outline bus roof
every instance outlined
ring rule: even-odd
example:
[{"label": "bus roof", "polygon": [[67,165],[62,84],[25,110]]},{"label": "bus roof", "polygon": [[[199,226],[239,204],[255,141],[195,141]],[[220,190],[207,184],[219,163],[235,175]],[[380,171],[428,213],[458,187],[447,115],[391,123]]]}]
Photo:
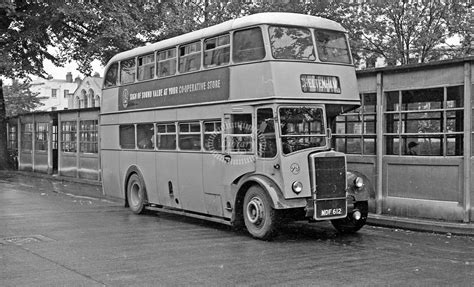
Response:
[{"label": "bus roof", "polygon": [[173,47],[180,44],[183,44],[203,38],[214,36],[229,31],[262,24],[291,25],[318,28],[346,32],[346,30],[338,23],[328,19],[309,15],[292,13],[270,12],[264,13],[255,14],[231,20],[209,27],[151,44],[132,49],[115,55],[109,62],[107,66],[114,62],[134,57],[140,55],[150,53],[154,51]]}]

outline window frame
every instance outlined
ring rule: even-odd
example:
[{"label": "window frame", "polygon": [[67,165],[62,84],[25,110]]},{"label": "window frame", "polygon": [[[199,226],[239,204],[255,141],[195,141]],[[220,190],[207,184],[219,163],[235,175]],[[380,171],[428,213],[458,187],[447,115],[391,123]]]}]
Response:
[{"label": "window frame", "polygon": [[[202,51],[203,59],[203,67],[207,69],[219,67],[226,66],[230,64],[231,54],[231,33],[226,33],[204,39],[203,42],[203,53]],[[217,52],[219,57],[221,53],[225,58],[226,50],[227,48],[227,62],[223,61],[225,62],[215,64],[211,64],[207,65],[206,61],[208,53],[211,53],[211,60],[215,57],[214,53]],[[207,41],[213,40],[216,39],[216,46],[213,48],[207,49]],[[227,43],[223,44],[219,44],[219,40],[223,37],[228,37]]]},{"label": "window frame", "polygon": [[[223,131],[222,127],[223,127],[221,119],[216,119],[214,120],[204,120],[202,126],[202,130],[203,135],[202,137],[203,141],[202,150],[208,152],[222,152],[223,148]],[[219,136],[220,138],[220,145],[219,149],[212,149],[207,145],[207,141],[206,136],[208,136],[212,137],[214,135]],[[210,124],[212,123],[213,125],[213,130],[211,131],[207,131],[206,128],[206,124]]]},{"label": "window frame", "polygon": [[[166,49],[160,50],[156,52],[156,76],[159,78],[167,77],[175,75],[178,69],[178,56],[177,58],[178,52],[176,45],[175,47]],[[160,72],[162,67],[161,64],[166,62],[170,62],[173,61],[174,59],[174,65],[169,65],[174,67],[172,74],[171,72],[167,73],[164,75]],[[169,51],[174,51],[174,55],[170,56],[168,54]],[[161,54],[165,54],[165,58],[161,60]]]},{"label": "window frame", "polygon": [[[120,61],[119,70],[119,81],[121,85],[134,84],[137,80],[137,61],[136,57],[131,58],[125,59]],[[124,82],[124,73],[128,73],[131,78],[131,81]],[[129,60],[131,64],[132,60],[134,62],[134,66],[124,68],[124,63],[129,62]]]},{"label": "window frame", "polygon": [[[177,123],[175,122],[158,122],[154,124],[155,128],[155,148],[159,151],[173,151],[177,150],[178,144],[177,129],[178,131]],[[174,135],[174,148],[161,148],[159,144],[160,140],[158,139],[159,135],[170,136],[170,135]],[[174,130],[173,132],[169,132],[168,130],[168,126],[174,126]],[[160,126],[165,126],[165,132],[160,132]]]},{"label": "window frame", "polygon": [[[180,45],[178,45],[178,56],[177,54],[178,62],[178,71],[180,74],[189,73],[201,70],[202,66],[202,57],[203,59],[202,53],[203,47],[201,38],[199,40]],[[192,59],[198,59],[198,62],[196,66],[191,66],[190,64]],[[197,50],[193,50],[192,46],[200,48]],[[185,51],[188,47],[191,51]],[[183,56],[181,54],[183,50]],[[183,65],[185,67],[182,69]]]},{"label": "window frame", "polygon": [[[79,120],[79,153],[88,154],[98,154],[98,120],[90,119]],[[90,125],[85,125],[86,121],[88,123],[92,122],[92,126]]]},{"label": "window frame", "polygon": [[48,137],[49,131],[49,124],[46,122],[35,122],[35,137],[34,141],[35,147],[35,152],[48,152],[48,147],[49,135]]},{"label": "window frame", "polygon": [[[260,24],[259,26],[247,27],[243,29],[232,31],[231,38],[231,55],[232,63],[237,64],[241,64],[245,63],[261,61],[265,59],[267,57],[267,53],[265,43],[265,39],[263,31],[263,28]],[[235,38],[235,35],[240,32],[252,30],[253,29],[258,29],[260,30],[261,42],[262,43],[261,50],[263,51],[263,55],[259,58],[245,59],[245,57],[237,57],[236,53],[249,50],[257,50],[257,48],[245,49],[241,49],[237,50]]]},{"label": "window frame", "polygon": [[[334,30],[317,28],[313,28],[313,35],[318,61],[325,63],[334,63],[350,65],[353,64],[353,61],[347,34],[346,32]],[[334,57],[328,60],[328,59],[323,60],[321,56],[321,49],[324,47],[326,51],[326,45],[324,46],[317,44],[319,43],[317,35],[318,32],[326,32],[339,33],[343,35],[344,37],[345,49],[347,52],[347,61],[333,61]],[[341,49],[339,48],[333,48],[336,49]]]},{"label": "window frame", "polygon": [[[234,154],[255,154],[256,147],[255,144],[255,136],[253,131],[254,123],[254,118],[252,112],[246,112],[242,113],[235,113],[225,114],[225,124],[223,134],[223,145],[225,153]],[[244,116],[242,115],[250,116],[250,130],[245,133],[236,133],[234,129],[235,125],[234,116]],[[246,142],[251,144],[250,150],[237,150],[233,149],[235,141],[234,138],[239,138],[237,137],[244,138],[249,138],[251,141],[237,141],[240,143],[246,143]],[[233,128],[231,132],[229,132],[229,128]],[[232,138],[232,141],[227,140]],[[245,126],[244,128],[241,130],[245,130]],[[247,122],[243,124],[248,124]]]},{"label": "window frame", "polygon": [[[317,50],[314,37],[315,37],[313,28],[302,26],[281,25],[277,25],[273,24],[275,25],[268,25],[268,38],[270,47],[270,51],[272,58],[276,60],[293,61],[310,62],[314,62],[318,59],[316,50]],[[274,34],[270,32],[272,28],[276,28],[295,29],[307,30],[309,33],[311,44],[311,46],[313,50],[312,52],[314,59],[308,59],[294,58],[292,59],[286,58],[280,57],[282,58],[277,58],[274,53],[274,47],[272,42],[271,37]]]},{"label": "window frame", "polygon": [[[384,91],[384,95],[385,109],[383,114],[385,123],[383,136],[386,147],[384,151],[384,155],[402,156],[463,156],[464,138],[463,140],[464,130],[464,116],[463,112],[465,107],[463,86],[457,85],[445,85],[436,87],[406,89],[400,90],[390,90]],[[418,110],[403,108],[403,99],[404,93],[421,91],[426,90],[437,90],[442,88],[442,101],[440,106],[432,109],[424,109]],[[408,119],[409,115],[440,114],[439,118],[426,118],[430,120],[439,119],[440,130],[435,132],[407,132],[407,124],[411,121],[417,121],[417,118]],[[432,149],[432,139],[439,140],[439,154],[422,154],[424,153],[411,154],[408,145],[412,141],[420,145],[419,141],[422,140],[423,145],[428,138],[429,145],[429,149]],[[458,97],[461,102],[461,106],[452,107],[448,107],[448,90],[451,88],[458,88],[459,92]],[[461,126],[458,131],[449,131],[447,123],[450,118],[448,114],[453,112],[461,115],[460,119],[453,117],[456,122],[458,119]],[[387,102],[390,93],[397,94],[398,100],[398,107],[390,111]],[[454,154],[449,153],[449,148],[452,144],[450,139],[454,139]],[[391,123],[396,130],[388,131]],[[391,115],[395,119],[388,119]]]},{"label": "window frame", "polygon": [[[103,87],[106,88],[111,88],[115,87],[120,84],[119,79],[119,62],[113,62],[109,67],[106,73],[105,74]],[[115,75],[112,74],[113,71],[115,71]],[[115,79],[111,79],[114,77],[115,77]]]},{"label": "window frame", "polygon": [[[61,121],[61,152],[73,153],[77,153],[78,149],[77,144],[77,121],[75,120],[68,120],[66,121]],[[66,130],[65,127],[70,127]],[[65,147],[68,146],[67,150]]]},{"label": "window frame", "polygon": [[[334,148],[338,151],[348,154],[375,155],[376,153],[377,139],[376,135],[377,119],[377,94],[373,92],[360,93],[361,99],[361,106],[358,108],[343,114],[337,116],[334,121],[334,131],[332,132],[334,140],[333,139]],[[360,147],[359,152],[348,152],[348,140],[353,140],[358,139]],[[348,133],[348,123],[360,124],[360,132],[356,133]],[[373,96],[374,103],[373,106],[374,107],[373,111],[367,111],[366,100],[365,96]],[[367,127],[366,123],[373,123],[373,132],[367,133]],[[338,124],[342,123],[344,124],[344,132],[338,133]],[[373,149],[369,151],[367,140],[371,140],[373,143]],[[343,148],[339,148],[338,142],[343,142]],[[356,116],[358,120],[347,120]],[[366,120],[367,117],[372,117],[374,120]]]},{"label": "window frame", "polygon": [[[260,107],[256,109],[256,124],[255,122],[257,132],[256,137],[257,142],[256,146],[257,152],[258,157],[262,159],[273,159],[278,156],[278,147],[279,145],[277,141],[277,134],[278,128],[277,124],[278,122],[278,118],[275,114],[275,109],[269,106],[267,107]],[[273,132],[272,131],[265,133],[266,128],[264,131],[260,131],[259,122],[259,112],[262,110],[271,110],[272,112]],[[272,144],[274,146],[270,149],[275,153],[273,154],[267,154],[268,150],[267,147],[267,140],[264,141],[265,145],[261,145],[261,136],[264,140],[266,135],[273,133]],[[266,148],[262,150],[261,147]]]},{"label": "window frame", "polygon": [[[202,139],[203,141],[202,128],[202,121],[184,121],[182,122],[178,122],[178,127],[177,131],[178,135],[178,142],[177,146],[179,151],[195,151],[193,152],[201,151],[203,150],[203,146]],[[193,136],[199,136],[199,149],[194,149],[194,145],[197,141],[193,140],[193,144],[191,148],[183,148],[182,145],[182,140],[181,136]],[[192,131],[191,129],[191,125],[195,125],[199,126],[199,131]],[[181,128],[182,125],[188,125],[189,129],[189,131],[182,131]]]},{"label": "window frame", "polygon": [[[156,50],[155,52],[142,55],[138,56],[136,61],[137,69],[137,81],[140,82],[154,79],[156,76]],[[150,76],[146,78],[143,76],[147,75],[146,70],[150,68],[151,67],[152,68]],[[141,62],[150,57],[153,59],[149,62],[144,63],[140,64],[140,60]]]},{"label": "window frame", "polygon": [[[156,132],[155,131],[155,124],[151,122],[146,122],[142,123],[137,123],[136,126],[136,134],[137,138],[136,143],[138,149],[141,150],[154,150],[155,148],[155,142],[154,144]],[[151,125],[151,133],[146,133],[146,130],[150,128]],[[143,130],[140,128],[144,127],[144,129]],[[150,139],[147,142],[146,139]],[[142,136],[145,135],[145,137]],[[145,142],[142,141],[145,140]]]},{"label": "window frame", "polygon": [[7,147],[9,150],[17,150],[18,148],[18,137],[17,139],[18,131],[18,126],[15,124],[8,124],[8,128],[7,135],[8,138]]},{"label": "window frame", "polygon": [[[118,124],[119,132],[119,139],[118,144],[119,142],[119,147],[123,150],[131,150],[136,149],[136,144],[137,146],[136,139],[136,125],[134,124],[120,124],[119,126]],[[133,147],[131,146],[131,142],[126,142],[126,143],[121,140],[124,138],[126,138],[122,132],[122,129],[129,128],[129,127],[133,127],[133,137],[131,137],[133,140]]]}]

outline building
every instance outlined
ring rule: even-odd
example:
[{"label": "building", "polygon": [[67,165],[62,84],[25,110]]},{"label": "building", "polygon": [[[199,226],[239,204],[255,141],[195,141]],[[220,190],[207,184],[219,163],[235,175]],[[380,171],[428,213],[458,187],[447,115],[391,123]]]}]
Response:
[{"label": "building", "polygon": [[72,73],[68,72],[64,80],[60,79],[38,79],[32,82],[30,90],[34,93],[38,93],[38,96],[43,98],[41,101],[43,105],[36,108],[36,111],[49,111],[62,110],[68,107],[68,102],[69,94],[74,92],[78,86],[79,78],[73,81]]},{"label": "building", "polygon": [[472,126],[474,122],[473,112],[474,80],[474,56],[468,58],[402,66],[378,68],[359,71],[357,77],[363,107],[338,117],[333,124],[335,150],[347,153],[348,168],[362,172],[370,179],[373,192],[370,207],[373,213],[411,218],[424,218],[458,222],[474,222],[474,160],[472,151],[474,144]]},{"label": "building", "polygon": [[100,107],[101,89],[103,79],[97,73],[91,77],[85,77],[74,91],[67,99],[67,109],[78,109],[87,108]]}]

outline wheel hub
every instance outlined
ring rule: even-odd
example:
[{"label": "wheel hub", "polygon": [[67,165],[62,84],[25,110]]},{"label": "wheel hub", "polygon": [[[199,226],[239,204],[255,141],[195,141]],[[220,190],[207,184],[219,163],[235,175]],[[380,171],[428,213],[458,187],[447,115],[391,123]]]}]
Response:
[{"label": "wheel hub", "polygon": [[141,198],[140,186],[137,184],[133,184],[131,188],[131,196],[130,200],[133,206],[139,205]]},{"label": "wheel hub", "polygon": [[264,212],[265,212],[263,203],[261,199],[257,197],[255,197],[251,199],[247,205],[247,210],[246,208],[247,216],[247,217],[252,224],[259,224],[263,221],[264,217]]}]

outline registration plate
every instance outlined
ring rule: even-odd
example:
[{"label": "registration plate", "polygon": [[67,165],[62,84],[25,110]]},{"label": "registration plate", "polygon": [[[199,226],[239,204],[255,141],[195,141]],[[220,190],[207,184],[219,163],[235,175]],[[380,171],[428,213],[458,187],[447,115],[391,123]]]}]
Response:
[{"label": "registration plate", "polygon": [[347,207],[345,198],[341,199],[325,200],[320,200],[316,201],[315,206],[315,214],[314,212],[315,219],[320,219],[318,220],[324,219],[341,218],[346,217],[347,213]]}]

